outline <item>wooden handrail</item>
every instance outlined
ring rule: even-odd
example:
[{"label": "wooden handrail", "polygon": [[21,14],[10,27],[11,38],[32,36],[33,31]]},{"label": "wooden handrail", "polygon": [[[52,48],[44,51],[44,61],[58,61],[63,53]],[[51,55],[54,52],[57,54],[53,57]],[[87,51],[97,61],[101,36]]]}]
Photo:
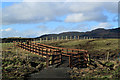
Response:
[{"label": "wooden handrail", "polygon": [[[39,43],[31,43],[33,42],[29,43],[17,42],[17,46],[22,48],[27,51],[29,51],[37,55],[42,55],[42,57],[46,56],[47,61],[46,59],[47,68],[49,66],[49,62],[51,62],[47,59],[51,57],[49,56],[57,56],[57,59],[54,58],[52,61],[53,61],[52,64],[54,63],[61,63],[62,59],[62,56],[68,56],[69,58],[69,66],[72,67],[75,65],[76,65],[76,63],[73,62],[77,60],[77,64],[80,62],[79,60],[81,60],[81,56],[84,61],[88,61],[88,51],[87,50],[75,49],[63,48],[59,47],[55,47]],[[54,62],[55,59],[56,62]],[[77,59],[74,59],[75,58]],[[58,59],[58,62],[57,61]]]},{"label": "wooden handrail", "polygon": [[56,47],[51,46],[39,43],[36,43],[43,46],[45,46],[51,48],[61,49],[65,49],[77,51],[81,51],[88,52],[87,50],[75,49],[66,48]]}]

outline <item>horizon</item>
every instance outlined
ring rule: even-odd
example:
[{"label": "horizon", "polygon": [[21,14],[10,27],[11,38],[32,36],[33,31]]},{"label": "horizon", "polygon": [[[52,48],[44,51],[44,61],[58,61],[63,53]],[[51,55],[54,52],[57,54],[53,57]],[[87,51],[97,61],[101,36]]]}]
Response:
[{"label": "horizon", "polygon": [[[72,33],[73,32],[84,33],[93,31],[92,29],[91,31],[81,32],[77,31],[73,31],[63,32],[57,33],[53,34],[55,33],[51,34],[44,34],[40,36],[32,37],[33,38],[37,38],[47,35],[56,35],[64,33],[70,33],[68,32]],[[6,37],[9,38],[31,38],[29,37],[21,37],[17,36],[19,37]],[[98,28],[97,29],[93,29],[95,30],[99,29],[110,30],[110,29]],[[118,29],[116,28],[111,28],[114,29]],[[119,26],[118,28],[120,28]],[[2,37],[2,39],[3,39],[3,38]]]},{"label": "horizon", "polygon": [[2,2],[2,27],[0,30],[2,33],[2,38],[13,37],[21,37],[32,38],[40,36],[47,34],[57,34],[65,32],[77,32],[82,32],[91,31],[100,28],[109,29],[118,28],[118,2],[73,2],[75,3],[71,2],[23,2],[27,0],[24,0],[20,2]]}]

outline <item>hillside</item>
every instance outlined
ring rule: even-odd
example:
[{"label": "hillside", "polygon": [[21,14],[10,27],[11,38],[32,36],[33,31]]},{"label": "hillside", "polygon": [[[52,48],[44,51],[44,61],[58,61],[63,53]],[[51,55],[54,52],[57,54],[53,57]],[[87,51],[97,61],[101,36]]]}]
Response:
[{"label": "hillside", "polygon": [[42,38],[49,37],[47,38],[53,37],[55,37],[60,36],[58,37],[65,36],[63,37],[68,36],[77,36],[84,37],[84,36],[88,37],[101,38],[120,38],[119,33],[120,35],[120,28],[110,29],[99,28],[91,31],[83,32],[65,32],[57,34],[46,34],[36,38]]},{"label": "hillside", "polygon": [[108,52],[110,53],[110,57],[111,59],[117,57],[118,53],[120,50],[118,47],[119,47],[119,43],[118,45],[119,39],[84,39],[86,40],[83,39],[81,40],[64,40],[52,42],[51,41],[49,42],[43,42],[43,44],[51,45],[54,46],[68,48],[79,49],[83,49],[88,50],[91,55],[92,58],[98,58],[96,59],[102,58],[100,59],[105,59]]}]

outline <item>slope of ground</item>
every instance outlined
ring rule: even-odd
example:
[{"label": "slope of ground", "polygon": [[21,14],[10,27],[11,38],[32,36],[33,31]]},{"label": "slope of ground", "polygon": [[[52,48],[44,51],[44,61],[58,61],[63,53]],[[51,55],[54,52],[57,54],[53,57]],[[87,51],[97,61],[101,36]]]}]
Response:
[{"label": "slope of ground", "polygon": [[109,55],[111,59],[114,58],[118,57],[118,53],[120,50],[118,47],[119,47],[119,41],[120,39],[82,39],[80,40],[66,40],[62,41],[48,42],[44,42],[44,44],[55,46],[59,47],[72,48],[79,49],[83,49],[88,50],[91,55],[92,59],[93,57],[96,58],[100,58],[105,59],[108,53],[108,51],[110,55]]}]

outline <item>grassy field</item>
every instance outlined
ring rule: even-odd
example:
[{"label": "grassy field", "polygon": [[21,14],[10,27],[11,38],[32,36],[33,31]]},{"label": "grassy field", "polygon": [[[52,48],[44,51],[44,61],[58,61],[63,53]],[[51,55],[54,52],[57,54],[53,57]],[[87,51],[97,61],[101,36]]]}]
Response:
[{"label": "grassy field", "polygon": [[[116,80],[117,79],[120,77],[120,60],[119,62],[118,58],[120,59],[118,54],[120,51],[119,45],[119,41],[120,39],[91,39],[87,40],[87,39],[85,40],[69,40],[65,41],[67,40],[62,41],[48,42],[42,43],[45,44],[59,47],[72,48],[79,49],[83,49],[88,50],[90,55],[91,55],[91,59],[89,64],[87,68],[80,69],[74,68],[69,72],[71,76],[71,78],[75,78],[79,80],[86,78],[91,78],[100,79],[98,78],[106,79],[108,78]],[[109,58],[107,61],[107,56],[109,52]]]},{"label": "grassy field", "polygon": [[[70,72],[69,72],[72,78],[85,77],[100,78],[104,77],[103,78],[109,77],[107,78],[113,78],[120,77],[119,73],[120,71],[120,64],[118,60],[118,52],[120,52],[120,50],[118,47],[118,39],[91,39],[87,40],[87,39],[85,40],[68,40],[58,41],[50,42],[52,41],[44,42],[41,43],[45,44],[50,45],[58,47],[72,48],[79,49],[84,49],[89,51],[89,54],[91,54],[91,64],[87,67],[89,68],[83,69],[74,69]],[[43,67],[44,69],[45,63],[45,59],[40,56],[33,54],[16,47],[14,47],[13,43],[1,43],[0,46],[2,46],[2,75],[4,79],[9,80],[6,78],[20,78],[24,79],[24,77],[32,73],[39,72]],[[109,51],[109,61],[106,61],[106,58]],[[96,68],[95,65],[99,66],[101,66]],[[95,61],[97,58],[98,60],[98,61]],[[111,70],[111,64],[112,66],[113,64],[112,68]],[[99,60],[100,60],[100,62],[98,62]]]},{"label": "grassy field", "polygon": [[33,73],[38,72],[45,66],[45,59],[39,56],[28,52],[23,50],[24,49],[22,49],[15,47],[14,47],[13,43],[2,43],[0,45],[2,44],[2,76],[3,80],[8,80],[8,78],[25,79],[23,78],[29,74]]},{"label": "grassy field", "polygon": [[117,57],[119,52],[120,52],[120,48],[119,47],[118,42],[120,39],[88,39],[90,40],[86,39],[85,40],[81,39],[83,40],[66,40],[62,41],[48,42],[43,42],[43,44],[44,44],[60,47],[70,48],[77,49],[83,49],[88,50],[91,55],[92,58],[100,58],[105,59],[109,51],[109,53],[110,59],[115,58]]}]

